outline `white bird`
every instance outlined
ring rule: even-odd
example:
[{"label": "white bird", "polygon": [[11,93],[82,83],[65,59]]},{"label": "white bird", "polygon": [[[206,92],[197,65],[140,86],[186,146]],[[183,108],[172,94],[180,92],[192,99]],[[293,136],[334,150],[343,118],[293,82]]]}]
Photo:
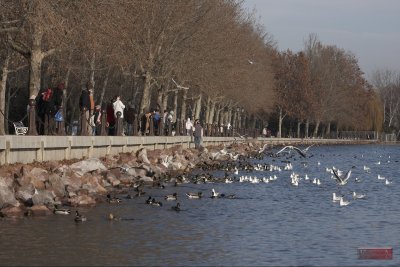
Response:
[{"label": "white bird", "polygon": [[283,152],[284,150],[289,149],[293,149],[297,151],[301,156],[305,158],[306,156],[307,150],[308,152],[309,148],[311,148],[314,144],[310,146],[309,146],[306,148],[302,150],[301,149],[294,146],[286,146],[276,153],[276,155],[277,155]]},{"label": "white bird", "polygon": [[212,194],[211,198],[217,198],[219,194],[219,193],[216,192],[214,188],[212,188]]},{"label": "white bird", "polygon": [[339,185],[345,185],[350,177],[351,173],[351,169],[347,172],[345,176],[339,175],[338,171],[335,169],[331,169],[333,170],[333,174],[334,174]]},{"label": "white bird", "polygon": [[385,180],[385,185],[389,185],[393,183],[392,182],[386,179]]},{"label": "white bird", "polygon": [[386,178],[385,177],[378,174],[378,177],[376,177],[380,180],[385,180]]},{"label": "white bird", "polygon": [[350,204],[350,202],[349,201],[345,201],[342,197],[339,202],[339,205],[342,206],[346,206]]},{"label": "white bird", "polygon": [[355,192],[354,191],[352,195],[353,199],[361,199],[365,198],[365,194],[358,194]]},{"label": "white bird", "polygon": [[235,167],[234,172],[232,172],[236,175],[238,175],[238,170],[236,166]]},{"label": "white bird", "polygon": [[370,168],[364,165],[363,168],[366,172],[370,172]]},{"label": "white bird", "polygon": [[319,179],[318,178],[316,184],[319,185],[321,185],[321,183]]},{"label": "white bird", "polygon": [[332,193],[332,201],[335,202],[339,201],[344,197],[341,196],[337,196],[336,193]]}]

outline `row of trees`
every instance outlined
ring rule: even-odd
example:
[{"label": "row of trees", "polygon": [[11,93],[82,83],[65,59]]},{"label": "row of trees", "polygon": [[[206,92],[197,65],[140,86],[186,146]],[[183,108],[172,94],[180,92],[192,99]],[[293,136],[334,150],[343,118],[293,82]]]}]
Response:
[{"label": "row of trees", "polygon": [[[276,131],[281,134],[284,121],[296,121],[298,128],[297,133],[300,137],[300,126],[304,123],[307,137],[310,124],[314,126],[313,134],[317,135],[322,124],[329,133],[332,124],[338,129],[367,130],[380,130],[383,118],[380,99],[363,77],[355,57],[350,53],[336,47],[324,45],[312,34],[302,52],[296,53],[289,51],[279,52],[272,37],[258,24],[253,15],[246,12],[238,0],[171,0],[167,1],[149,0],[136,0],[128,1],[106,0],[87,1],[77,0],[0,0],[0,71],[1,75],[0,92],[0,109],[6,116],[0,116],[0,133],[4,134],[6,119],[9,113],[20,115],[9,120],[20,119],[26,111],[27,98],[39,94],[40,90],[63,82],[67,88],[64,92],[64,107],[68,123],[79,117],[78,101],[81,89],[89,81],[94,84],[96,103],[103,104],[116,94],[121,95],[122,100],[134,104],[140,114],[157,105],[162,109],[172,109],[181,121],[190,116],[202,119],[205,123],[232,124],[237,127],[248,127],[263,126],[269,121],[279,120]],[[19,112],[9,112],[11,108],[17,108]]]}]

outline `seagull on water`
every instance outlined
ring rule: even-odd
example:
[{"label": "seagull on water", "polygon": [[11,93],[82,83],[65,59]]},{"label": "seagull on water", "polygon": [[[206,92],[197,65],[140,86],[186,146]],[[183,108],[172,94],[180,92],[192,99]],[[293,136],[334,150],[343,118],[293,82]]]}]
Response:
[{"label": "seagull on water", "polygon": [[339,202],[339,205],[342,206],[346,206],[350,204],[350,202],[349,201],[345,201],[342,197]]},{"label": "seagull on water", "polygon": [[333,202],[337,202],[343,199],[343,196],[337,196],[336,193],[332,193],[332,200]]},{"label": "seagull on water", "polygon": [[352,199],[364,199],[365,198],[365,194],[357,194],[357,193],[353,191],[352,197],[354,198]]}]

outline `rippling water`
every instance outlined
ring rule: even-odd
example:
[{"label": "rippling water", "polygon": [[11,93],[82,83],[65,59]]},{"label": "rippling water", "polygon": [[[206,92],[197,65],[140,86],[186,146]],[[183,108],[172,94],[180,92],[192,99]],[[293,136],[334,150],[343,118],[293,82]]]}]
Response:
[{"label": "rippling water", "polygon": [[[169,208],[176,203],[164,201],[164,207],[155,207],[144,204],[146,197],[128,200],[118,205],[101,204],[91,209],[80,209],[88,218],[87,222],[75,224],[72,216],[51,216],[43,218],[27,218],[20,220],[0,219],[0,265],[174,265],[187,266],[191,265],[260,266],[296,266],[303,265],[326,266],[399,266],[400,214],[399,171],[400,151],[399,146],[368,145],[354,146],[326,146],[312,147],[309,151],[313,156],[305,160],[298,157],[292,158],[293,170],[302,177],[306,174],[311,178],[319,178],[322,183],[319,187],[303,179],[297,188],[290,185],[290,175],[292,171],[250,173],[259,177],[276,174],[278,179],[268,184],[233,183],[229,184],[186,184],[179,187],[168,186],[164,189],[145,189],[147,193],[161,199],[165,194],[203,191],[206,196],[210,196],[211,188],[224,193],[234,193],[241,199],[210,199],[192,200],[180,198],[183,211],[178,214]],[[393,260],[380,261],[358,260],[357,247],[393,247]],[[333,166],[345,171],[355,166],[349,184],[338,187],[325,168]],[[331,201],[333,192],[344,194],[346,199],[351,201],[350,206],[342,207]],[[285,156],[279,159],[267,157],[262,161],[254,161],[254,163],[270,163],[284,167]],[[110,212],[129,220],[109,222],[105,217]],[[366,200],[351,200],[352,191],[368,195]],[[392,185],[385,185],[384,181],[376,179],[379,174],[393,181]],[[363,170],[363,165],[370,167],[370,174]],[[359,184],[353,181],[357,176],[362,180]],[[244,172],[238,174],[251,175]]]}]

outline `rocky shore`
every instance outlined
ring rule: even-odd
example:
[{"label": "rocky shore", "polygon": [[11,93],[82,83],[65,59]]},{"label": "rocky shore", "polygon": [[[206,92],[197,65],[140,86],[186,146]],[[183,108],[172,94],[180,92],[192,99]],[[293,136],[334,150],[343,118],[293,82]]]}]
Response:
[{"label": "rocky shore", "polygon": [[236,159],[241,156],[246,156],[252,153],[258,154],[259,150],[263,147],[262,143],[255,140],[239,143],[235,143],[225,146],[206,147],[201,150],[191,149],[184,149],[180,146],[176,146],[169,149],[159,150],[147,150],[143,148],[134,153],[124,153],[114,156],[57,162],[53,161],[41,163],[5,165],[0,168],[0,216],[4,217],[43,216],[53,214],[56,207],[67,206],[71,207],[94,206],[98,203],[106,201],[106,195],[123,193],[139,186],[160,186],[165,183],[181,182],[183,174],[189,174],[193,169],[202,167],[210,170],[220,168],[219,163]]}]

